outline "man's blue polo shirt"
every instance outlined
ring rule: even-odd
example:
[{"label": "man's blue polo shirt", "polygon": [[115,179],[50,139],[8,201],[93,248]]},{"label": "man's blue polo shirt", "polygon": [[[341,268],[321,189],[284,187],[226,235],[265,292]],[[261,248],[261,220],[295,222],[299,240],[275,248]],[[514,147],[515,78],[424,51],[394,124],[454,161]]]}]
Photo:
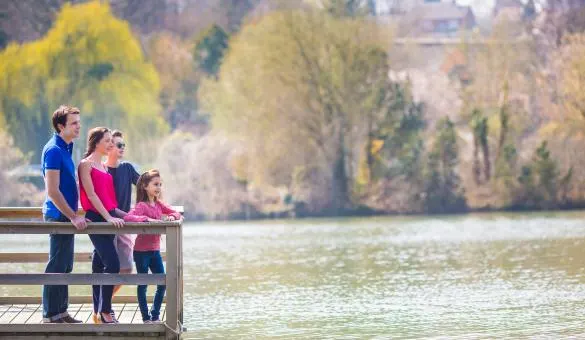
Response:
[{"label": "man's blue polo shirt", "polygon": [[[72,210],[76,212],[78,208],[78,192],[75,173],[75,168],[72,156],[73,143],[68,144],[56,133],[43,148],[41,163],[43,176],[45,177],[45,170],[60,170],[60,180],[59,189]],[[46,199],[43,206],[43,214],[48,217],[59,219],[65,217],[54,204],[47,195]]]}]

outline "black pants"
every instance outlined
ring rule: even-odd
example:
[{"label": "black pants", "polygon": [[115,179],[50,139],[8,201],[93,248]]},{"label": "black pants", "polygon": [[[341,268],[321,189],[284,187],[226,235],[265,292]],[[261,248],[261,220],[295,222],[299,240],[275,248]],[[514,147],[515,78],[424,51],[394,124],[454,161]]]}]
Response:
[{"label": "black pants", "polygon": [[[120,270],[120,264],[115,245],[115,234],[90,234],[89,236],[94,248],[92,263],[92,273],[106,273],[117,274]],[[92,285],[93,295],[93,304],[95,313],[103,312],[108,313],[112,312],[112,305],[113,285]],[[94,222],[105,222],[102,216],[92,211],[88,211],[85,217]]]}]

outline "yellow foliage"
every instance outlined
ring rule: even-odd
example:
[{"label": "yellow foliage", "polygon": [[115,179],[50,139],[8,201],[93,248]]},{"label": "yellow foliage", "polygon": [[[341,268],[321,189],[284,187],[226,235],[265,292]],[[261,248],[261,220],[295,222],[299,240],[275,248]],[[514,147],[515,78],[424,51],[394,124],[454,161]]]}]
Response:
[{"label": "yellow foliage", "polygon": [[568,35],[565,39],[557,57],[560,76],[559,82],[563,109],[563,113],[558,122],[559,126],[567,133],[571,135],[578,132],[582,135],[585,130],[585,34],[581,33],[578,34]]},{"label": "yellow foliage", "polygon": [[382,149],[384,145],[384,140],[377,139],[372,141],[371,149],[370,151],[372,155],[377,155]]},{"label": "yellow foliage", "polygon": [[28,147],[36,152],[42,140],[47,137],[51,129],[49,118],[53,110],[61,104],[69,104],[80,107],[82,113],[82,123],[86,129],[100,125],[124,130],[129,139],[137,144],[144,139],[150,139],[166,132],[169,128],[160,115],[161,109],[157,99],[160,89],[159,78],[154,66],[145,60],[140,44],[133,35],[128,23],[115,17],[106,2],[92,1],[84,4],[76,5],[65,4],[59,14],[52,29],[40,40],[21,45],[11,44],[0,55],[0,108],[9,126],[18,130],[29,130],[30,134],[38,136],[39,140]]}]

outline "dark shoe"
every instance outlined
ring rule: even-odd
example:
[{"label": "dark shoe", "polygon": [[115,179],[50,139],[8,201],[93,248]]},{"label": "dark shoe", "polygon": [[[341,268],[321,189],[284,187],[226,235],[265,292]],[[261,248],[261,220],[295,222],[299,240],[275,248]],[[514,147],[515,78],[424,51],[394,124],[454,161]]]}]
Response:
[{"label": "dark shoe", "polygon": [[75,319],[69,315],[66,316],[60,319],[63,323],[74,324],[78,323],[82,323],[82,321]]},{"label": "dark shoe", "polygon": [[46,324],[51,324],[66,323],[63,319],[64,318],[59,318],[61,319],[53,320],[43,320],[43,323]]}]

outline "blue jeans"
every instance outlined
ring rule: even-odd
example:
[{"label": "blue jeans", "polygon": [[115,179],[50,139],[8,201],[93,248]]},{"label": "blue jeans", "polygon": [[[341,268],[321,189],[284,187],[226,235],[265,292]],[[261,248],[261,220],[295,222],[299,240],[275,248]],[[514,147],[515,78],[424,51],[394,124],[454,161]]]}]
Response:
[{"label": "blue jeans", "polygon": [[[146,295],[147,291],[147,285],[138,285],[137,292],[138,301],[143,321],[150,320],[155,321],[159,320],[161,307],[166,289],[166,285],[158,285],[156,291],[152,308],[149,314]],[[164,266],[160,251],[134,251],[133,255],[136,266],[137,272],[143,274],[148,273],[148,268],[154,274],[164,274]]]},{"label": "blue jeans", "polygon": [[[74,256],[74,234],[50,234],[50,241],[49,260],[46,266],[45,273],[71,273],[73,268]],[[68,301],[68,285],[44,285],[42,293],[43,307],[43,318],[47,321],[55,321],[67,315]],[[45,222],[70,222],[65,218],[56,219],[44,216]]]},{"label": "blue jeans", "polygon": [[[106,273],[117,274],[120,270],[120,262],[115,247],[115,234],[89,234],[90,239],[95,248],[93,253],[92,262],[92,273]],[[95,313],[103,312],[108,313],[112,312],[112,305],[113,285],[92,285],[93,297],[93,307]],[[105,222],[101,215],[91,211],[87,211],[86,217],[93,222]]]}]

